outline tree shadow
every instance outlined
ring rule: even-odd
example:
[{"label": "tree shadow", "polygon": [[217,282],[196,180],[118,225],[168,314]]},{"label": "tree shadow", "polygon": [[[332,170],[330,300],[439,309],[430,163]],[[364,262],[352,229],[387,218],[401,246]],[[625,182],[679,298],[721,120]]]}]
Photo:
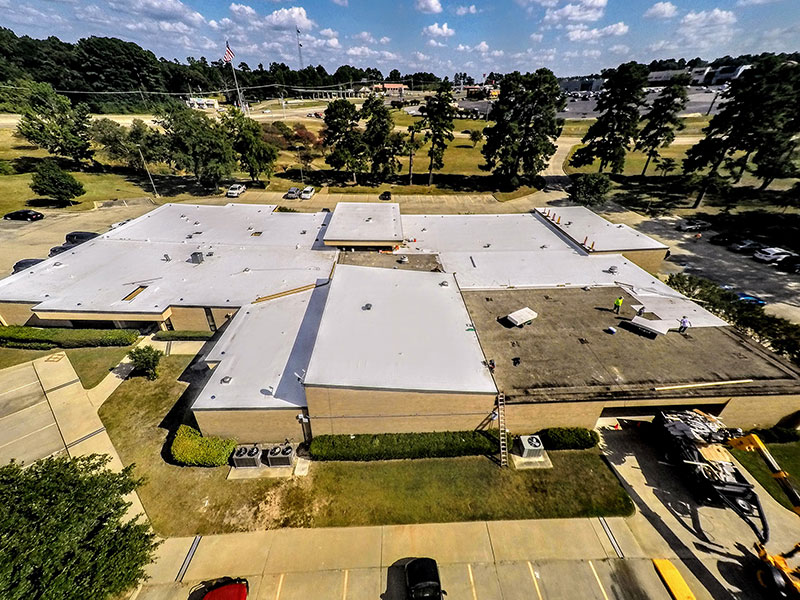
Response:
[{"label": "tree shadow", "polygon": [[34,198],[26,201],[25,205],[29,207],[38,208],[51,208],[56,209],[65,208],[79,204],[79,202],[68,201],[64,201],[48,198]]}]

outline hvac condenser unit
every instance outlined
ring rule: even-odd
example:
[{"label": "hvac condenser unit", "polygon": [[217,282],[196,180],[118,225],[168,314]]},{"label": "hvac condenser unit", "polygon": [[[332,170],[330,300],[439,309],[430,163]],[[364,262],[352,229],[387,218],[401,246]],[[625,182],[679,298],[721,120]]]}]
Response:
[{"label": "hvac condenser unit", "polygon": [[234,451],[233,458],[234,467],[239,468],[243,467],[250,468],[260,466],[262,449],[259,445],[253,445],[251,446],[237,446]]},{"label": "hvac condenser unit", "polygon": [[524,458],[539,459],[544,459],[545,453],[543,444],[538,435],[528,435],[526,436],[520,436],[518,443],[518,448],[522,457]]},{"label": "hvac condenser unit", "polygon": [[266,461],[269,467],[293,467],[294,449],[291,445],[285,444],[273,446],[266,454]]}]

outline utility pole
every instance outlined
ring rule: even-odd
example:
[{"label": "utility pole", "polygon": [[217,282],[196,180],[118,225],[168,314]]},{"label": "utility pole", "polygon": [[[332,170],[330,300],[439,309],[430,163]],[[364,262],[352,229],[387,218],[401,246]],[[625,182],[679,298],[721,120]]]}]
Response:
[{"label": "utility pole", "polygon": [[706,113],[707,117],[710,113],[720,93],[719,89],[715,94],[709,107]]},{"label": "utility pole", "polygon": [[150,182],[153,189],[155,199],[159,197],[157,190],[152,177],[150,173],[145,160],[139,144],[135,144],[139,153]]},{"label": "utility pole", "polygon": [[296,35],[298,51],[299,59],[299,70],[303,70],[304,66],[302,55],[302,45],[300,41],[300,32],[299,28],[296,28]]}]

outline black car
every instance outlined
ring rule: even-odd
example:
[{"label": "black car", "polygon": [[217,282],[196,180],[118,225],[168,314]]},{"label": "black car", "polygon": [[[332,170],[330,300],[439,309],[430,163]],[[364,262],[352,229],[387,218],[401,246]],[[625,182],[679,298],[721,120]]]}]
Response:
[{"label": "black car", "polygon": [[44,214],[40,213],[40,212],[28,209],[22,209],[5,214],[3,218],[6,220],[35,221],[40,220],[44,218]]},{"label": "black car", "polygon": [[442,600],[446,592],[442,590],[437,563],[434,559],[428,558],[414,558],[405,565],[406,594],[408,600]]},{"label": "black car", "polygon": [[796,256],[789,256],[777,262],[776,268],[779,270],[790,273],[800,274],[800,257]]},{"label": "black car", "polygon": [[90,240],[95,238],[99,236],[99,234],[92,232],[77,231],[66,234],[65,240],[67,244],[79,244]]},{"label": "black car", "polygon": [[383,201],[388,201],[392,199],[392,195],[390,191],[384,191],[379,195],[379,199]]},{"label": "black car", "polygon": [[736,235],[728,233],[721,233],[710,237],[708,240],[709,243],[717,245],[722,245],[727,246],[741,241],[741,236]]},{"label": "black car", "polygon": [[72,244],[66,243],[52,248],[51,248],[48,256],[53,257],[57,255],[68,251],[75,247],[78,244]]},{"label": "black car", "polygon": [[17,273],[41,262],[45,259],[33,258],[28,259],[23,259],[16,262],[13,267],[13,273]]},{"label": "black car", "polygon": [[751,254],[765,247],[763,243],[750,239],[746,239],[735,242],[728,246],[728,249],[734,252],[740,253]]}]

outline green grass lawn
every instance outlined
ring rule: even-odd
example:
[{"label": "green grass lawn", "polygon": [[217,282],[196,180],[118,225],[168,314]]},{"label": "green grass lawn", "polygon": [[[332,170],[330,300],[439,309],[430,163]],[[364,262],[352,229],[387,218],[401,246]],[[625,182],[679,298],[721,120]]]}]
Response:
[{"label": "green grass lawn", "polygon": [[[646,161],[646,155],[641,152],[633,151],[627,153],[624,168],[622,175],[640,175]],[[580,173],[592,173],[597,172],[599,165],[599,160],[590,165],[579,167],[570,166],[570,161],[575,151],[581,146],[577,144],[572,150],[564,163],[564,169],[567,174]],[[684,145],[674,144],[666,148],[661,149],[660,153],[663,158],[673,158],[677,162],[680,170],[680,164],[686,155],[686,151],[692,146]],[[647,175],[652,176],[659,176],[656,170],[656,166],[652,160],[647,170]]]},{"label": "green grass lawn", "polygon": [[57,351],[57,349],[49,350],[27,350],[11,348],[0,347],[0,369],[4,369],[13,366],[34,360],[38,358],[52,353]]},{"label": "green grass lawn", "polygon": [[132,347],[107,347],[66,349],[66,353],[82,384],[85,389],[90,389],[98,385],[113,368],[123,360]]},{"label": "green grass lawn", "polygon": [[183,468],[165,462],[164,443],[168,434],[182,422],[191,394],[183,395],[189,382],[195,389],[203,384],[196,372],[186,370],[191,357],[170,356],[163,359],[161,377],[154,382],[138,377],[125,381],[100,409],[100,416],[125,464],[136,463],[136,473],[147,479],[139,494],[156,531],[162,535],[195,535],[290,526],[315,527],[501,519],[569,517],[630,514],[632,503],[597,451],[571,451],[551,452],[554,469],[525,471],[501,470],[485,457],[366,463],[315,463],[308,477],[295,479],[226,480],[228,468]]},{"label": "green grass lawn", "polygon": [[[757,452],[750,452],[738,450],[732,450],[733,455],[776,500],[791,511],[792,506],[777,484],[764,464],[763,460]],[[800,442],[766,445],[781,467],[790,474],[799,490],[800,474]]]}]

